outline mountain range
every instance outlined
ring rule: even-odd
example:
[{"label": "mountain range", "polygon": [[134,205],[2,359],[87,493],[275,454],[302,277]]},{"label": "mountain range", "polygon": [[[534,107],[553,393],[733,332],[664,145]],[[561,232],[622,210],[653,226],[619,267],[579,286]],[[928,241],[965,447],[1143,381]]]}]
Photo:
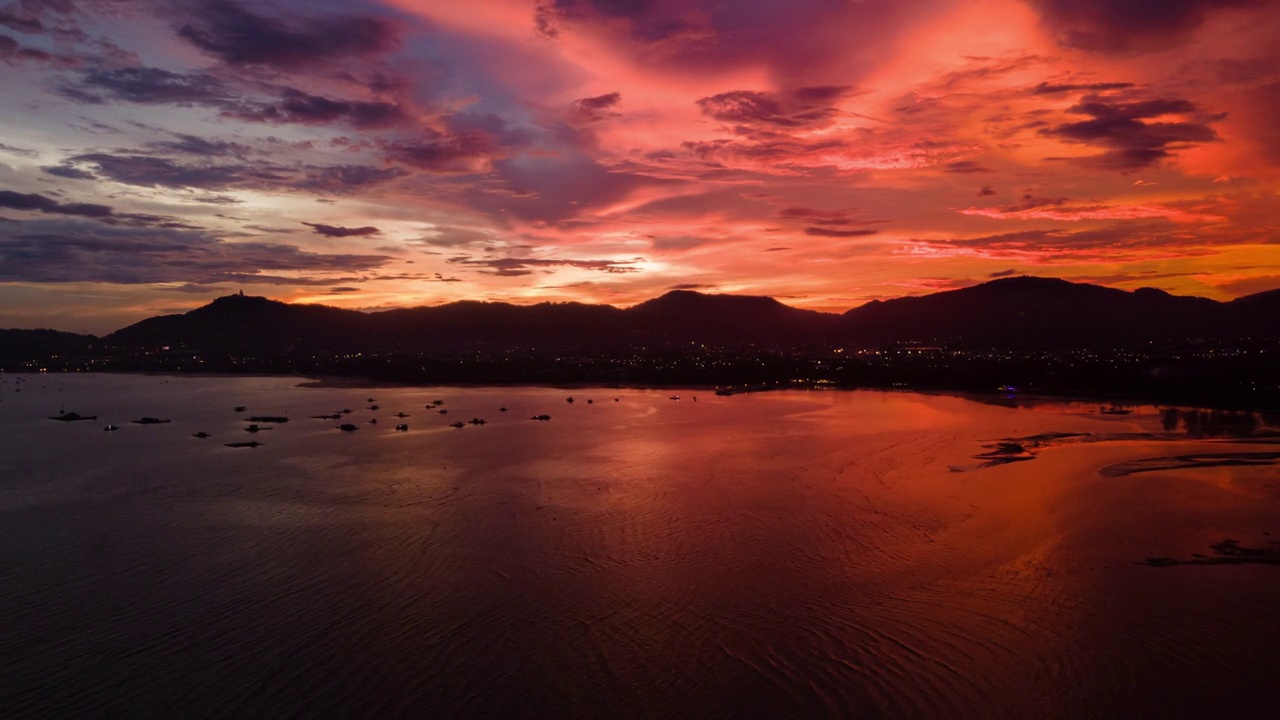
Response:
[{"label": "mountain range", "polygon": [[295,305],[252,296],[228,295],[187,313],[149,318],[100,338],[42,331],[0,331],[0,340],[12,355],[26,345],[69,353],[79,343],[111,348],[181,348],[195,351],[249,355],[309,352],[426,352],[472,346],[591,349],[655,347],[679,344],[798,346],[840,344],[860,346],[913,343],[959,346],[1056,348],[1199,340],[1280,339],[1280,289],[1223,302],[1198,297],[1178,296],[1150,288],[1128,291],[1055,279],[1024,276],[996,280],[953,291],[869,303],[840,314],[792,308],[772,298],[674,291],[628,308],[577,303],[543,303],[525,306],[496,302],[461,301],[437,306],[366,312],[315,305]]}]

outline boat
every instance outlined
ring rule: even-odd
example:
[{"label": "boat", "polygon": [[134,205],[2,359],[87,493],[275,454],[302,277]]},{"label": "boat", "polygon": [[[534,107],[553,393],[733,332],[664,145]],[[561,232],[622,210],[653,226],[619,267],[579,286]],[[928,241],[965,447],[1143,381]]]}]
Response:
[{"label": "boat", "polygon": [[406,424],[397,424],[394,429],[399,432],[405,432],[409,430],[409,426]]},{"label": "boat", "polygon": [[249,441],[247,442],[240,442],[226,443],[225,446],[233,448],[241,448],[246,447],[253,448],[260,447],[263,443],[255,441]]},{"label": "boat", "polygon": [[463,422],[458,421],[458,422],[451,423],[450,426],[456,428],[460,429],[466,426]]},{"label": "boat", "polygon": [[359,429],[355,424],[345,423],[336,428],[344,432],[351,432],[355,431]]},{"label": "boat", "polygon": [[235,412],[243,412],[247,410],[246,406],[235,406],[233,410]]},{"label": "boat", "polygon": [[541,421],[549,421],[552,416],[544,414],[542,415],[533,416],[530,420]]},{"label": "boat", "polygon": [[191,437],[203,439],[210,437],[209,433],[202,431],[195,433]]},{"label": "boat", "polygon": [[131,421],[136,424],[150,425],[155,424],[163,424],[171,422],[169,419],[161,419],[153,417],[145,416],[139,419]]},{"label": "boat", "polygon": [[74,412],[68,412],[55,416],[50,416],[49,419],[65,422],[71,422],[87,420],[96,420],[98,416],[84,416]]},{"label": "boat", "polygon": [[104,431],[109,432],[113,432],[118,430],[120,427],[113,424],[107,424],[103,429]]}]

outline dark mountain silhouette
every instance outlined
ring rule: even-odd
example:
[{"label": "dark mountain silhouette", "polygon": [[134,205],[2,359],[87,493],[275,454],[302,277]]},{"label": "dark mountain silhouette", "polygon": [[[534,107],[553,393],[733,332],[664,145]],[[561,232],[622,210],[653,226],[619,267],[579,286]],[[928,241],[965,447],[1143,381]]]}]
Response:
[{"label": "dark mountain silhouette", "polygon": [[873,343],[914,341],[1019,346],[1055,346],[1206,337],[1220,332],[1232,309],[1219,302],[1203,298],[1172,295],[1158,289],[1144,288],[1131,292],[1050,278],[1012,277],[952,291],[885,301],[875,301],[844,313],[846,336]]},{"label": "dark mountain silhouette", "polygon": [[63,332],[47,329],[0,329],[0,364],[6,364],[59,356],[81,355],[90,352],[97,337]]},{"label": "dark mountain silhouette", "polygon": [[914,342],[1015,347],[1113,345],[1133,342],[1244,337],[1280,338],[1280,290],[1223,303],[1199,297],[1176,296],[1149,287],[1131,292],[1047,278],[1018,277],[997,280],[958,290],[868,303],[840,315],[793,308],[768,297],[712,295],[677,290],[627,309],[577,303],[543,303],[529,306],[471,301],[367,313],[315,305],[291,305],[259,297],[227,296],[184,314],[150,318],[104,337],[101,343],[116,347],[173,347],[227,353],[289,353],[311,351],[364,351],[421,352],[477,345],[538,349],[636,347],[695,342],[721,345],[888,344]]},{"label": "dark mountain silhouette", "polygon": [[1232,331],[1241,336],[1260,335],[1264,337],[1280,337],[1280,288],[1239,298],[1226,304],[1232,319]]},{"label": "dark mountain silhouette", "polygon": [[705,294],[686,290],[676,290],[624,310],[628,322],[642,337],[659,341],[783,343],[809,342],[835,336],[839,330],[839,320],[836,315],[790,307],[770,297]]},{"label": "dark mountain silhouette", "polygon": [[527,306],[496,302],[461,301],[439,306],[389,310],[368,315],[370,330],[382,337],[382,346],[408,350],[417,350],[464,344],[491,343],[535,347],[568,347],[610,345],[628,340],[622,310],[612,306],[575,303],[543,303]]},{"label": "dark mountain silhouette", "polygon": [[244,353],[249,352],[274,353],[314,351],[362,346],[377,338],[368,337],[369,316],[361,312],[317,305],[293,305],[254,296],[232,295],[219,298],[209,304],[183,314],[152,317],[103,337],[106,345],[133,347],[180,347],[212,352]]}]

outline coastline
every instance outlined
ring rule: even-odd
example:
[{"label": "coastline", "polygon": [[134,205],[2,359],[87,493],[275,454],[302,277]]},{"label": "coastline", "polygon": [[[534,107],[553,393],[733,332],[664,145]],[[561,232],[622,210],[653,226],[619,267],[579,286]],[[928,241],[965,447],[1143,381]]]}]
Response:
[{"label": "coastline", "polygon": [[1213,411],[1280,412],[1280,405],[1263,400],[1253,403],[1225,399],[1216,403],[1180,400],[1176,398],[1129,394],[1109,394],[1079,390],[1057,393],[1040,389],[1029,391],[984,390],[960,387],[952,388],[904,384],[890,387],[875,385],[855,385],[826,382],[782,381],[744,385],[633,382],[617,383],[571,382],[412,382],[376,379],[368,376],[301,373],[190,371],[136,370],[78,370],[40,373],[6,372],[0,371],[0,375],[72,375],[89,374],[208,378],[298,378],[297,387],[366,389],[387,388],[472,388],[487,387],[538,388],[580,390],[596,388],[608,390],[687,390],[720,396],[779,391],[856,391],[897,392],[965,398],[977,402],[1015,407],[1032,407],[1038,404],[1055,403],[1095,404],[1121,408],[1158,407]]}]

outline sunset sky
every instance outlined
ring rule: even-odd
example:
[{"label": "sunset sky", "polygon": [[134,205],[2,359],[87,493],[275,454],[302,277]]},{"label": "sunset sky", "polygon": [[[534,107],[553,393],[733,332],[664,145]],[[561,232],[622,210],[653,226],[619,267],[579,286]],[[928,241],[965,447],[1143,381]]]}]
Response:
[{"label": "sunset sky", "polygon": [[1129,289],[1145,286],[1223,299],[1280,287],[1280,2],[1259,0],[450,0],[0,0],[0,327],[48,327],[101,334],[155,313],[180,312],[232,292],[366,309],[470,299],[634,303],[676,288],[774,296],[794,306],[839,312],[873,299],[950,289],[1008,275],[1032,273]]}]

